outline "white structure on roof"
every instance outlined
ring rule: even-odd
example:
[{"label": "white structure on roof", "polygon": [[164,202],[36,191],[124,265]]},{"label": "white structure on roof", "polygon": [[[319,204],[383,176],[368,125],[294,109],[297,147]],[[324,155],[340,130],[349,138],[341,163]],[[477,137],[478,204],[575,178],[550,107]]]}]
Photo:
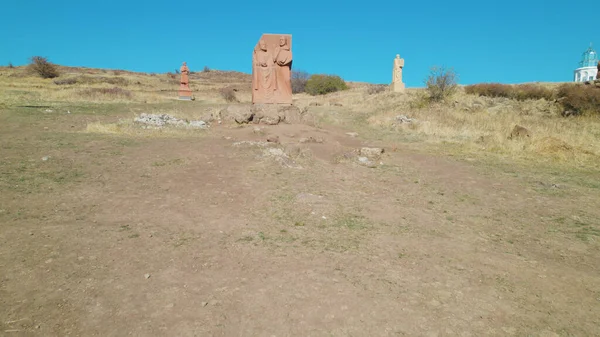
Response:
[{"label": "white structure on roof", "polygon": [[598,63],[598,55],[590,43],[590,47],[584,52],[582,56],[582,60],[579,64],[579,66],[574,72],[574,82],[583,82],[595,80],[597,75],[598,69],[597,67]]}]

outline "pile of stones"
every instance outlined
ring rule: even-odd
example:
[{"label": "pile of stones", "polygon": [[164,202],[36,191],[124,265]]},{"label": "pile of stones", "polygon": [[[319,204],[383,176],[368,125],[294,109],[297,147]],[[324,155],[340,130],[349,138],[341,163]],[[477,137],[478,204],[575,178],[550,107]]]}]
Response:
[{"label": "pile of stones", "polygon": [[149,114],[143,113],[138,117],[136,117],[134,121],[137,123],[143,124],[156,127],[174,126],[175,127],[199,128],[203,129],[208,128],[208,124],[202,120],[192,121],[182,120],[167,114]]}]

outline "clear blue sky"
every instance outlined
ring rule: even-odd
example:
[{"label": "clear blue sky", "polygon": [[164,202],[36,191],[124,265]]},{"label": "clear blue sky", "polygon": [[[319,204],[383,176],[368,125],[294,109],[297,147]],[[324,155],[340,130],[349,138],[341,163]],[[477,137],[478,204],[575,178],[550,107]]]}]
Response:
[{"label": "clear blue sky", "polygon": [[591,41],[600,51],[600,1],[568,0],[521,0],[487,1],[483,0],[405,1],[398,0],[344,1],[311,0],[285,1],[200,0],[196,1],[120,0],[87,1],[75,0],[4,0],[2,6],[3,15],[0,21],[0,64],[24,65],[32,55],[47,56],[52,62],[64,65],[152,72],[174,71],[185,60],[192,70],[201,70],[205,65],[215,69],[251,72],[251,51],[262,33],[288,33],[293,35],[294,68],[314,73],[338,74],[347,80],[377,83],[390,83],[394,56],[399,53],[405,60],[404,79],[408,86],[420,86],[430,67],[436,65],[452,66],[459,75],[461,84],[484,82],[517,83],[535,81],[570,81],[578,61]]}]

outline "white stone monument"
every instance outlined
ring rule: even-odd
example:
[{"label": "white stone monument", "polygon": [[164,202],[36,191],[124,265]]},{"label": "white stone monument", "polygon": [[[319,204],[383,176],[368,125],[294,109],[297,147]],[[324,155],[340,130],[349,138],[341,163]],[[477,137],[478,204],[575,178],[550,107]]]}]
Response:
[{"label": "white stone monument", "polygon": [[394,58],[393,75],[393,80],[392,78],[391,88],[392,92],[404,92],[405,90],[405,85],[402,81],[402,73],[404,65],[404,59],[400,58],[400,54],[397,54],[395,60]]}]

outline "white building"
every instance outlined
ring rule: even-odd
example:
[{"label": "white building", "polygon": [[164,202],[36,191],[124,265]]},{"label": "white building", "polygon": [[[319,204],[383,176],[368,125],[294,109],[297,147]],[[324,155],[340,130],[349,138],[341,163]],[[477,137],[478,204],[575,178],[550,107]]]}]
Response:
[{"label": "white building", "polygon": [[598,55],[591,45],[586,52],[584,52],[582,56],[582,60],[579,64],[579,66],[574,72],[574,82],[583,82],[595,80],[598,72],[597,66],[598,64]]}]

